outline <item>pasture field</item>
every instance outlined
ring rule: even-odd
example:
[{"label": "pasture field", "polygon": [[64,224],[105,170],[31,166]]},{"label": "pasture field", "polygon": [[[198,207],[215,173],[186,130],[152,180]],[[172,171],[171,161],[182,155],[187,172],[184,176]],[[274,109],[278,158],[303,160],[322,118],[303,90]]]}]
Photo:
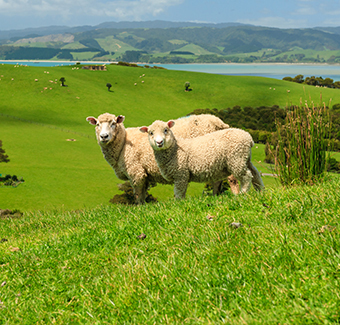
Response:
[{"label": "pasture field", "polygon": [[[91,115],[96,116],[104,112],[125,115],[125,127],[149,125],[156,119],[166,120],[183,116],[197,108],[214,108],[221,109],[237,105],[244,106],[278,105],[284,106],[288,103],[298,104],[301,98],[319,102],[321,93],[327,104],[332,97],[332,103],[340,103],[340,91],[331,89],[323,89],[272,79],[257,77],[241,77],[156,69],[124,67],[113,65],[107,66],[107,71],[87,71],[78,66],[70,67],[27,67],[12,65],[0,65],[0,138],[3,142],[3,146],[10,159],[10,163],[0,163],[0,174],[4,175],[9,174],[24,178],[25,182],[16,188],[0,187],[0,208],[17,209],[24,211],[43,210],[73,210],[107,205],[109,200],[116,194],[121,194],[117,187],[119,181],[110,167],[103,158],[94,136],[94,128],[85,121],[86,117]],[[167,186],[157,186],[150,191],[160,200],[166,200],[172,196],[172,188]],[[263,147],[259,146],[253,150],[255,165],[263,172],[267,172],[267,166],[257,163],[263,160]],[[201,196],[203,185],[191,184],[188,195]],[[186,81],[190,81],[193,91],[186,93],[183,86]],[[274,179],[265,177],[265,184],[270,186],[274,185]],[[66,87],[61,87],[59,80],[63,76],[66,80]],[[105,86],[109,81],[113,86],[109,92]]]},{"label": "pasture field", "polygon": [[[116,205],[71,212],[44,212],[26,213],[21,218],[0,220],[0,324],[15,324],[226,324],[337,324],[340,319],[339,277],[340,273],[340,239],[339,232],[340,200],[339,194],[340,178],[333,175],[324,183],[310,187],[274,188],[258,194],[253,190],[246,195],[234,196],[229,193],[218,197],[189,198],[181,201],[168,200],[160,203],[129,207]],[[243,224],[238,228],[231,227],[232,222]]]}]

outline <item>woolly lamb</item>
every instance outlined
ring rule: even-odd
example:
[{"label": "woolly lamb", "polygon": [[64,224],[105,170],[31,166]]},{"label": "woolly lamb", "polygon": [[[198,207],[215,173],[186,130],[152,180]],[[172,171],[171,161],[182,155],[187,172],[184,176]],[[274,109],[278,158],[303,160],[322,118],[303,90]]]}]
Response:
[{"label": "woolly lamb", "polygon": [[[157,183],[169,184],[170,182],[164,179],[161,174],[154,158],[153,151],[148,142],[148,136],[140,132],[138,128],[125,128],[123,124],[125,117],[121,115],[117,116],[108,113],[104,113],[97,118],[91,117],[87,117],[87,121],[96,126],[96,136],[104,157],[114,170],[117,177],[122,180],[129,180],[134,190],[137,204],[144,203],[148,187]],[[179,137],[188,138],[196,137],[214,131],[230,127],[214,115],[205,115],[194,115],[176,120],[176,127],[173,128],[173,132]],[[234,192],[238,192],[238,186],[237,182],[231,182],[231,187]],[[214,193],[217,193],[219,183],[214,184]]]},{"label": "woolly lamb", "polygon": [[172,120],[166,123],[162,121],[156,121],[148,127],[141,127],[140,131],[148,134],[150,144],[153,149],[155,158],[159,168],[164,178],[168,181],[174,183],[174,192],[176,198],[185,198],[187,187],[189,182],[215,182],[224,179],[232,174],[240,183],[240,192],[245,193],[250,189],[252,180],[254,177],[254,186],[258,191],[264,187],[260,174],[251,162],[251,149],[254,144],[252,138],[249,133],[240,129],[232,128],[218,131],[194,138],[190,139],[180,139],[176,138],[171,129],[176,124]]}]

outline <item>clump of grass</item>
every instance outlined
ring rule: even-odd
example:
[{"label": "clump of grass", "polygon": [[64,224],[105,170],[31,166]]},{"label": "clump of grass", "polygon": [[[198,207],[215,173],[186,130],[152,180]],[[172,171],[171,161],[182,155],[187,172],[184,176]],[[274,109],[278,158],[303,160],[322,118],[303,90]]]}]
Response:
[{"label": "clump of grass", "polygon": [[312,185],[322,180],[325,176],[329,154],[327,153],[330,134],[330,121],[329,112],[325,104],[317,106],[312,105],[310,108],[306,102],[305,106],[293,106],[287,113],[284,124],[276,120],[278,142],[275,151],[275,168],[281,185],[307,184]]},{"label": "clump of grass", "polygon": [[173,199],[164,202],[140,206],[112,205],[95,209],[70,212],[44,212],[26,213],[20,218],[0,218],[0,324],[242,324],[338,324],[340,319],[339,279],[340,275],[339,189],[340,177],[331,174],[329,181],[312,187],[306,186],[269,189],[260,193],[253,191],[246,195],[235,196],[230,193],[220,196],[206,196],[178,201]]}]

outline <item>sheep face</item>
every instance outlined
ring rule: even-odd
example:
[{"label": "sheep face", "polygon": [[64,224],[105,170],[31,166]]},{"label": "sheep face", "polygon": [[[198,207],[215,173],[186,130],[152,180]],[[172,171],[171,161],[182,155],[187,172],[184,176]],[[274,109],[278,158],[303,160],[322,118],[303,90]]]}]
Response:
[{"label": "sheep face", "polygon": [[172,132],[170,129],[174,126],[175,122],[171,120],[167,122],[168,123],[161,121],[156,121],[148,127],[141,127],[140,130],[141,132],[148,133],[148,136],[149,142],[151,146],[154,150],[164,150],[168,149],[172,145],[174,141],[174,137]]},{"label": "sheep face", "polygon": [[117,116],[107,113],[101,115],[97,118],[91,117],[87,117],[87,121],[91,124],[96,126],[96,134],[98,142],[102,145],[104,145],[110,143],[115,137],[115,135],[117,131],[117,126],[118,124],[123,122],[125,118],[124,116],[120,115],[116,117]]}]

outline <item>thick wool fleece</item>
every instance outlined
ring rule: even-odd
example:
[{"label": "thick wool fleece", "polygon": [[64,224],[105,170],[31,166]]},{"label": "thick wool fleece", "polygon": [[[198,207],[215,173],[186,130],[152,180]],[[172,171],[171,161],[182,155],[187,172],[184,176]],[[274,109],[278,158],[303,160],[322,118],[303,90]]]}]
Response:
[{"label": "thick wool fleece", "polygon": [[[171,184],[161,174],[154,158],[153,151],[149,144],[147,134],[141,133],[138,128],[125,128],[122,122],[117,121],[117,116],[108,113],[100,115],[97,119],[89,116],[88,120],[92,119],[91,125],[97,123],[96,132],[96,136],[104,157],[114,170],[117,177],[123,180],[129,180],[134,190],[137,203],[142,204],[145,200],[147,189],[151,184],[155,185],[156,183]],[[218,118],[212,115],[194,115],[176,120],[177,125],[173,128],[173,132],[180,138],[194,137],[218,130],[225,129],[229,127]],[[100,134],[100,127],[104,122],[114,126],[111,130],[112,138],[109,142],[105,143],[101,141]]]},{"label": "thick wool fleece", "polygon": [[[231,128],[218,131],[194,138],[190,139],[177,139],[170,128],[173,126],[172,120],[167,123],[160,121],[155,121],[148,129],[149,142],[154,151],[155,158],[159,168],[164,178],[175,185],[175,197],[184,199],[189,182],[214,182],[225,179],[232,174],[240,182],[241,192],[247,192],[250,188],[253,177],[252,173],[255,173],[256,183],[260,184],[258,189],[264,186],[260,175],[251,162],[251,149],[254,144],[250,134],[240,129]],[[251,164],[251,168],[247,167]]]}]

